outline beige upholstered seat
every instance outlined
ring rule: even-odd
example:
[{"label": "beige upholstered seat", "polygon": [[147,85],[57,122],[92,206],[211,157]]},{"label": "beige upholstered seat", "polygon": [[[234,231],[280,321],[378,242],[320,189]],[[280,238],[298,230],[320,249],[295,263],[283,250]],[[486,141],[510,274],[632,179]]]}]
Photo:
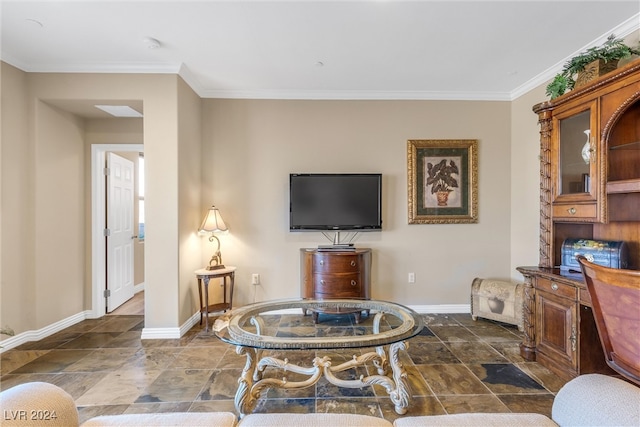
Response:
[{"label": "beige upholstered seat", "polygon": [[640,388],[620,379],[600,374],[589,374],[579,376],[570,381],[561,388],[554,399],[552,410],[552,418],[559,426],[613,426],[617,427],[626,426],[640,427]]},{"label": "beige upholstered seat", "polygon": [[178,412],[174,413],[158,413],[128,414],[101,416],[95,417],[82,424],[82,427],[130,427],[147,426],[151,427],[184,426],[232,427],[236,425],[236,417],[233,413],[227,412]]},{"label": "beige upholstered seat", "polygon": [[525,413],[463,413],[459,414],[424,416],[418,416],[398,418],[393,425],[397,427],[475,427],[479,426],[506,427],[557,427],[557,424],[547,417],[541,414]]},{"label": "beige upholstered seat", "polygon": [[[363,427],[492,426],[502,427],[533,426],[555,426],[554,420],[561,427],[580,425],[640,426],[640,388],[616,378],[596,374],[581,376],[570,381],[559,391],[554,401],[552,412],[553,421],[545,416],[537,413],[477,413],[425,416],[400,416],[393,423],[378,417],[354,414],[334,413],[286,413],[250,414],[238,421],[232,412],[151,413],[99,416],[86,421],[84,426],[161,426],[268,427]],[[78,412],[70,395],[60,388],[49,383],[36,382],[20,385],[0,392],[0,406],[3,416],[1,426],[78,426]],[[56,416],[40,422],[29,417],[43,410],[55,411]]]},{"label": "beige upholstered seat", "polygon": [[52,384],[43,382],[32,382],[21,384],[4,391],[0,395],[0,407],[2,411],[1,427],[26,426],[35,427],[39,426],[60,427],[77,426],[79,422],[78,413],[72,396],[62,389]]},{"label": "beige upholstered seat", "polygon": [[269,413],[267,414],[250,414],[241,419],[238,427],[285,427],[332,427],[336,426],[347,427],[392,427],[393,425],[387,420],[377,417],[363,415],[334,413],[308,413],[304,414],[288,413]]}]

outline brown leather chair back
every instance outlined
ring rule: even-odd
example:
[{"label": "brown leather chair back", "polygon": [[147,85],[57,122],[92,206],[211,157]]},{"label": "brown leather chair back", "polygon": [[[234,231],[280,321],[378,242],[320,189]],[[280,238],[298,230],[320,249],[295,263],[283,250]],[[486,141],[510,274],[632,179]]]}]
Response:
[{"label": "brown leather chair back", "polygon": [[640,271],[609,268],[594,264],[586,260],[583,256],[579,256],[577,260],[581,263],[582,272],[592,300],[593,313],[605,355],[607,364],[618,373],[640,386]]}]

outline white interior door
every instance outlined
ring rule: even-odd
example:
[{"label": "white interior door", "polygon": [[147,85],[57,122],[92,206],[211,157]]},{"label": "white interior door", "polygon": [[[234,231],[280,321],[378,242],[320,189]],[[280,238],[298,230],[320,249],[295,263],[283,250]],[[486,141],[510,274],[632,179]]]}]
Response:
[{"label": "white interior door", "polygon": [[133,245],[135,241],[134,224],[134,163],[131,161],[112,153],[107,153],[107,225],[107,278],[106,301],[107,313],[111,312],[134,295]]}]

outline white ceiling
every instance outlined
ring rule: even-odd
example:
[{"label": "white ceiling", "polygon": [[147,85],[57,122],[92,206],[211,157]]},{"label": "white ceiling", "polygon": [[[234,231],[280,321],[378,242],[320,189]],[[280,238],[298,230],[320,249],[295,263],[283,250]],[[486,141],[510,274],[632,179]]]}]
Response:
[{"label": "white ceiling", "polygon": [[[1,59],[27,72],[84,72],[179,73],[201,97],[212,98],[347,99],[478,99],[509,100],[548,80],[570,56],[590,46],[602,43],[611,32],[621,37],[640,32],[640,0],[608,1],[402,1],[398,0],[306,1],[231,0],[221,1],[111,1],[1,0]],[[157,39],[161,46],[150,50],[143,41],[147,36]]]}]

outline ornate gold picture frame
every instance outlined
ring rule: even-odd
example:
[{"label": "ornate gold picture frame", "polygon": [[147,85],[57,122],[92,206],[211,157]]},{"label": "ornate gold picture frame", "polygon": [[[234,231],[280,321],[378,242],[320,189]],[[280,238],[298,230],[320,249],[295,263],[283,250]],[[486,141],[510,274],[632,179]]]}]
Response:
[{"label": "ornate gold picture frame", "polygon": [[478,140],[407,140],[408,197],[408,224],[478,223]]}]

